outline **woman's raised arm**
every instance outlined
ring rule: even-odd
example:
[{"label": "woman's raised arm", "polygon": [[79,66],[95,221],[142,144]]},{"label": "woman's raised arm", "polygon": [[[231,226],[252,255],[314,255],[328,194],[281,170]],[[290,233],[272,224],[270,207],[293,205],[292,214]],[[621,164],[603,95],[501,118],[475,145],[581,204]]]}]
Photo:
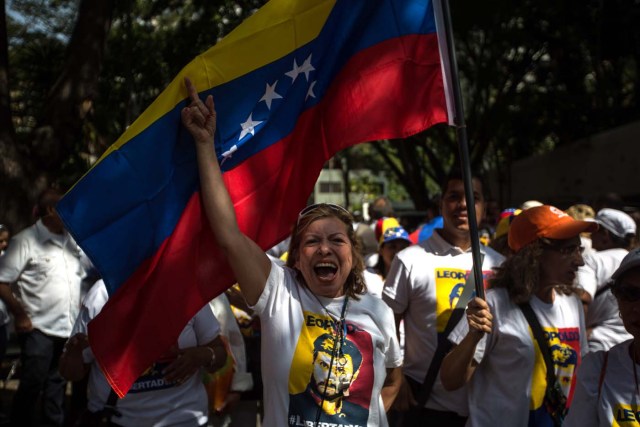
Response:
[{"label": "woman's raised arm", "polygon": [[213,142],[216,126],[216,112],[211,94],[204,103],[199,97],[196,88],[189,79],[185,77],[185,82],[191,101],[190,105],[182,110],[182,123],[194,138],[200,179],[202,202],[210,226],[218,244],[227,258],[248,304],[253,305],[257,302],[264,288],[270,272],[271,262],[261,248],[239,230],[232,201],[225,186],[216,156]]}]

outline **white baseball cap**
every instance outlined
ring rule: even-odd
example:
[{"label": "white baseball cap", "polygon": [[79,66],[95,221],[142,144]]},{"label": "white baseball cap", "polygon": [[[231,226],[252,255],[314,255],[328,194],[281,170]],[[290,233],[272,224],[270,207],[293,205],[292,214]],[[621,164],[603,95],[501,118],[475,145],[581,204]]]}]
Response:
[{"label": "white baseball cap", "polygon": [[594,219],[595,221],[610,232],[619,237],[622,238],[629,234],[636,234],[636,224],[632,217],[625,213],[619,210],[608,208],[602,208],[596,215]]}]

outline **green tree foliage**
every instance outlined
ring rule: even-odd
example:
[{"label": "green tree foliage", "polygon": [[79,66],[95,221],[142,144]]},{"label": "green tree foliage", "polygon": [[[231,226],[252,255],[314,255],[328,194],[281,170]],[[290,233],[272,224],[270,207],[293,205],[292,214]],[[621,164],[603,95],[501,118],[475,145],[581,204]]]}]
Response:
[{"label": "green tree foliage", "polygon": [[[262,0],[135,0],[127,2],[108,0],[9,0],[0,0],[0,6],[9,12],[0,22],[0,216],[18,227],[27,224],[29,208],[38,190],[56,181],[64,187],[73,182],[120,135],[194,56],[210,47],[266,1]],[[539,1],[491,0],[487,2],[451,2],[453,23],[473,164],[477,169],[496,171],[505,188],[494,189],[494,196],[507,193],[509,163],[516,159],[551,150],[558,145],[634,120],[640,116],[638,74],[640,63],[640,4],[633,0]],[[453,130],[442,124],[404,141],[379,141],[374,144],[350,148],[346,154],[351,168],[372,165],[375,170],[389,169],[420,210],[456,160],[457,148]]]},{"label": "green tree foliage", "polygon": [[[640,118],[640,87],[638,83],[640,62],[640,3],[631,0],[585,1],[534,1],[512,2],[505,0],[495,0],[487,2],[451,2],[455,41],[473,166],[476,170],[497,172],[500,188],[493,189],[494,196],[507,203],[510,162],[524,157],[553,150],[557,146]],[[375,143],[378,154],[387,161],[388,167],[405,187],[417,207],[424,205],[424,198],[434,193],[434,185],[440,182],[456,159],[458,150],[453,130],[437,126],[400,143],[385,141]]]},{"label": "green tree foliage", "polygon": [[38,192],[52,184],[67,188],[85,172],[89,166],[153,100],[183,66],[199,53],[208,48],[265,2],[260,0],[216,1],[195,0],[187,1],[164,0],[119,2],[112,0],[14,0],[5,5],[4,0],[0,4],[3,11],[9,11],[0,21],[0,117],[0,121],[5,124],[0,131],[0,216],[18,229],[29,223],[31,206]]}]

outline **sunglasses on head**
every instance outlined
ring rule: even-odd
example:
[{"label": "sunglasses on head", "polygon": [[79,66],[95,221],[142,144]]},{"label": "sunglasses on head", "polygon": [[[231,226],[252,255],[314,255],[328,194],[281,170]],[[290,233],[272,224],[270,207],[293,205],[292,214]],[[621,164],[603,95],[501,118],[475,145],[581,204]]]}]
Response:
[{"label": "sunglasses on head", "polygon": [[348,215],[351,219],[351,214],[348,210],[341,206],[336,204],[330,203],[316,203],[318,204],[313,204],[306,207],[300,211],[297,221],[297,225],[299,225],[300,220],[309,214],[317,209],[324,207],[334,211],[335,212]]},{"label": "sunglasses on head", "polygon": [[614,295],[621,299],[629,302],[633,302],[640,301],[640,287],[627,284],[623,283],[620,283],[612,289]]}]

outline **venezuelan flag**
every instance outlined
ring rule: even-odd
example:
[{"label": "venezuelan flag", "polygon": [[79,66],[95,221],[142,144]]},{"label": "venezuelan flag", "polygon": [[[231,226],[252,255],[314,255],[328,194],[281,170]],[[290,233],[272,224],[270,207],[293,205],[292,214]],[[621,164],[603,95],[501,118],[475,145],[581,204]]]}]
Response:
[{"label": "venezuelan flag", "polygon": [[180,111],[188,102],[182,78],[191,77],[203,98],[212,93],[219,119],[214,143],[241,229],[265,249],[285,238],[298,211],[304,206],[324,163],[339,150],[357,143],[379,139],[405,137],[448,119],[432,0],[272,0],[220,42],[188,64],[155,101],[65,196],[57,208],[68,228],[102,274],[111,298],[89,327],[89,338],[94,353],[114,390],[122,397],[136,378],[175,341],[184,325],[201,307],[235,281],[218,248],[201,209],[195,151],[189,135],[181,126]]}]

